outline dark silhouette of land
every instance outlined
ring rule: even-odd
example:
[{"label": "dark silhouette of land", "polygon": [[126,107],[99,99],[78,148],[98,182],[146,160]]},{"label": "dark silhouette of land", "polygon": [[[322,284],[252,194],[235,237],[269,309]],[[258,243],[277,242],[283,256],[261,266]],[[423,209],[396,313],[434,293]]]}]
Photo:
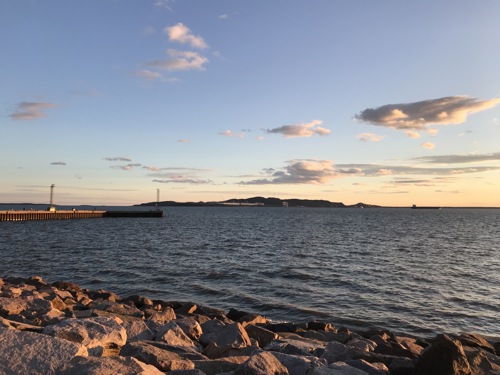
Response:
[{"label": "dark silhouette of land", "polygon": [[367,204],[361,202],[353,205],[346,205],[341,202],[331,202],[327,200],[292,199],[283,199],[271,197],[267,198],[261,197],[251,197],[253,198],[239,199],[231,199],[219,202],[179,202],[171,201],[151,202],[139,204],[138,206],[220,206],[248,206],[271,207],[299,207],[322,208],[346,208],[350,207],[363,208],[381,207],[380,206]]}]

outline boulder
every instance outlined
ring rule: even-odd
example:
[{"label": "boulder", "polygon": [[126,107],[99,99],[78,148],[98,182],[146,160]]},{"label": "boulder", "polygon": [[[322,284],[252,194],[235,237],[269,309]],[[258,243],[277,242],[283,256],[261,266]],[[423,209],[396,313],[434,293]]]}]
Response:
[{"label": "boulder", "polygon": [[127,342],[151,340],[155,337],[155,332],[151,330],[144,320],[136,319],[130,320],[124,320],[122,324],[126,331],[127,337]]},{"label": "boulder", "polygon": [[95,317],[96,318],[78,319],[67,319],[56,325],[45,326],[43,333],[67,340],[83,344],[88,350],[89,355],[94,356],[106,356],[115,355],[119,352],[121,347],[125,345],[127,337],[125,328],[123,327],[113,318]]},{"label": "boulder", "polygon": [[184,332],[175,322],[172,321],[160,327],[159,331],[155,334],[154,340],[161,341],[173,346],[190,347],[195,347],[195,344]]},{"label": "boulder", "polygon": [[250,339],[255,339],[260,347],[264,347],[270,344],[274,340],[278,339],[279,335],[260,326],[250,324],[245,327],[245,329]]},{"label": "boulder", "polygon": [[133,357],[143,362],[154,366],[162,371],[164,371],[194,369],[194,365],[192,361],[181,358],[178,354],[164,350],[144,342],[127,343],[120,351],[120,356],[128,356]]},{"label": "boulder", "polygon": [[336,371],[334,372],[326,373],[328,374],[335,375],[339,374],[344,375],[367,375],[368,373],[358,368],[351,366],[344,362],[338,362],[331,364],[327,367],[331,370],[332,370]]},{"label": "boulder", "polygon": [[112,300],[100,300],[95,301],[91,302],[88,306],[89,309],[99,310],[115,314],[140,318],[144,318],[144,313],[140,310],[134,306],[130,306],[125,304],[119,303]]},{"label": "boulder", "polygon": [[0,373],[6,375],[15,375],[19,374],[28,375],[37,375],[42,374],[46,375],[55,374],[58,368],[76,356],[84,356],[88,355],[87,350],[83,345],[58,338],[32,332],[12,330],[0,328]]},{"label": "boulder", "polygon": [[0,297],[0,315],[6,317],[12,315],[19,314],[28,308],[28,304],[26,300],[19,298]]},{"label": "boulder", "polygon": [[356,368],[365,372],[369,375],[388,375],[390,372],[389,368],[385,364],[381,363],[370,363],[366,361],[361,359],[351,360],[345,361],[345,363],[352,367]]},{"label": "boulder", "polygon": [[287,375],[288,371],[271,352],[260,352],[250,357],[247,361],[240,365],[234,370],[233,375]]},{"label": "boulder", "polygon": [[91,357],[76,357],[72,360],[57,373],[57,375],[132,375],[164,375],[164,372],[162,372],[153,366],[144,363],[132,357],[123,357],[116,356],[112,357],[105,357],[101,358]]},{"label": "boulder", "polygon": [[471,369],[461,343],[445,334],[438,334],[434,340],[431,346],[425,349],[415,365],[415,375],[472,375]]},{"label": "boulder", "polygon": [[225,358],[206,360],[198,360],[194,361],[195,368],[207,375],[212,375],[224,373],[233,371],[240,365],[250,358],[247,356],[234,356]]},{"label": "boulder", "polygon": [[145,315],[148,321],[155,322],[155,323],[164,324],[177,319],[174,309],[170,307],[166,307],[160,311],[156,310],[150,309],[145,310]]},{"label": "boulder", "polygon": [[465,346],[474,347],[483,349],[493,354],[495,354],[495,350],[493,346],[484,338],[481,336],[477,334],[471,333],[463,333],[459,336],[455,338],[463,344],[461,345]]},{"label": "boulder", "polygon": [[238,323],[226,324],[215,319],[212,322],[209,326],[208,322],[202,325],[203,333],[199,340],[201,344],[206,346],[211,343],[213,343],[220,347],[237,348],[242,348],[251,345],[251,342],[245,329]]},{"label": "boulder", "polygon": [[291,355],[283,353],[273,352],[272,353],[278,360],[287,370],[290,375],[302,375],[306,373],[310,368],[323,366],[327,366],[327,361],[313,356]]},{"label": "boulder", "polygon": [[318,331],[318,330],[322,331],[337,332],[336,328],[331,325],[330,323],[316,321],[312,321],[307,324],[307,329],[310,330]]},{"label": "boulder", "polygon": [[193,317],[191,316],[186,316],[188,317],[183,317],[175,320],[175,322],[184,332],[187,336],[193,340],[198,340],[203,332],[201,327],[197,320]]}]

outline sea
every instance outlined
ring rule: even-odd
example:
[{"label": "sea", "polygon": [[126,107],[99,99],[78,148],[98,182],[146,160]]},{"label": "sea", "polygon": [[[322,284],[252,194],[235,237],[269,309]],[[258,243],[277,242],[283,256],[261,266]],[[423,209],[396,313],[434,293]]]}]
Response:
[{"label": "sea", "polygon": [[[184,301],[226,310],[231,308],[263,315],[276,322],[288,321],[297,323],[319,320],[356,330],[385,328],[397,333],[428,337],[438,333],[474,332],[500,337],[500,209],[463,209],[415,210],[408,208],[367,208],[163,207],[164,218],[111,218],[47,221],[0,222],[0,277],[39,275],[49,282],[61,280],[76,282],[84,288],[110,290],[124,297],[136,294],[166,301]],[[0,210],[17,208],[3,205]]]}]

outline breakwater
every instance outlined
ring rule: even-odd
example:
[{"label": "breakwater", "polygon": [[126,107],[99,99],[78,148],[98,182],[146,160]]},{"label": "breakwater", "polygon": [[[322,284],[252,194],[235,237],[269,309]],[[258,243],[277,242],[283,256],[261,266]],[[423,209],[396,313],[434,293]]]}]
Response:
[{"label": "breakwater", "polygon": [[155,300],[139,295],[134,295],[124,298],[110,291],[83,289],[75,283],[63,281],[49,283],[36,275],[27,279],[14,277],[0,278],[0,374],[61,374],[142,374],[147,375],[178,374],[214,375],[218,374],[249,375],[323,375],[327,374],[424,375],[460,374],[467,375],[494,375],[500,372],[500,343],[497,338],[470,333],[455,335],[442,333],[430,338],[396,334],[386,329],[352,331],[333,322],[315,320],[299,324],[291,322],[275,323],[261,315],[234,309],[227,311],[190,302]]},{"label": "breakwater", "polygon": [[52,211],[32,210],[8,210],[4,211],[0,211],[0,221],[19,221],[42,220],[82,219],[97,218],[115,218],[119,217],[138,218],[158,218],[163,217],[163,211],[159,210],[151,211],[116,211],[94,210],[56,210]]}]

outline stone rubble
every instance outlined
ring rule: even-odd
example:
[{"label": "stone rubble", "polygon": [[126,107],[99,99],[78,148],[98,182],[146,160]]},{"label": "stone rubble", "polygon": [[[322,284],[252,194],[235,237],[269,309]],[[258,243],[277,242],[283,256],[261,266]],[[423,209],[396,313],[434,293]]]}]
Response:
[{"label": "stone rubble", "polygon": [[398,336],[387,330],[370,330],[363,332],[353,332],[343,327],[337,329],[332,323],[313,321],[306,324],[272,323],[265,317],[232,309],[228,312],[188,302],[176,302],[153,300],[140,296],[121,297],[105,290],[90,291],[70,282],[61,281],[50,284],[36,275],[26,279],[11,277],[0,279],[0,375],[138,374],[147,375],[165,374],[174,375],[440,375],[500,375],[500,340],[473,333],[463,333],[459,335],[440,334],[433,338],[418,338],[407,336]]}]

